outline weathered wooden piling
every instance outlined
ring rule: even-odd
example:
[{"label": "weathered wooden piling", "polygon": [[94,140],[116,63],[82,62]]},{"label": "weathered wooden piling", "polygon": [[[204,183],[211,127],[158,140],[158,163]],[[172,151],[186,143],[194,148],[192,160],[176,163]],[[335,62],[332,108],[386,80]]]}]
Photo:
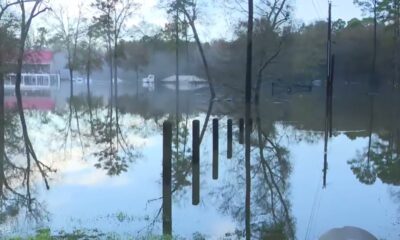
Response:
[{"label": "weathered wooden piling", "polygon": [[171,175],[172,167],[172,124],[169,122],[164,122],[163,127],[163,159],[162,164],[163,170],[162,174],[163,182],[163,213],[162,217],[163,221],[163,235],[172,235],[172,194],[171,190],[172,186],[171,187],[172,180],[171,182],[172,174]]},{"label": "weathered wooden piling", "polygon": [[239,144],[244,144],[244,119],[240,119],[239,122]]},{"label": "weathered wooden piling", "polygon": [[218,170],[219,152],[219,126],[218,119],[213,119],[213,149],[212,168],[212,175],[213,179],[218,179]]},{"label": "weathered wooden piling", "polygon": [[198,205],[200,201],[200,121],[198,120],[194,120],[192,126],[193,124],[192,133],[192,204],[194,205]]},{"label": "weathered wooden piling", "polygon": [[232,158],[232,149],[233,145],[232,132],[233,129],[232,128],[233,123],[232,119],[228,119],[227,122],[227,158],[230,159]]}]

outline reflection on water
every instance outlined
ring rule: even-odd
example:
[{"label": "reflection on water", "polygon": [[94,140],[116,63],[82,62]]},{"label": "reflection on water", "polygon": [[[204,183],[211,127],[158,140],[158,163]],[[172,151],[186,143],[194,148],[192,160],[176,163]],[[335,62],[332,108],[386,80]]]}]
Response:
[{"label": "reflection on water", "polygon": [[[78,229],[93,234],[97,232],[145,236],[169,234],[186,238],[244,238],[247,230],[254,239],[316,239],[329,229],[350,226],[362,227],[382,239],[395,239],[399,237],[400,131],[398,108],[393,103],[399,98],[386,93],[370,95],[348,89],[333,97],[335,102],[332,112],[332,137],[325,142],[324,93],[319,87],[310,91],[279,92],[266,89],[259,105],[252,108],[252,125],[250,139],[250,167],[246,168],[242,121],[244,110],[241,98],[221,98],[209,103],[207,90],[181,91],[177,111],[175,90],[156,86],[155,91],[135,90],[136,85],[125,84],[120,88],[117,104],[110,104],[107,85],[92,84],[93,95],[89,99],[85,94],[86,89],[77,87],[73,98],[62,90],[43,96],[25,96],[27,102],[36,97],[48,99],[55,103],[53,108],[31,108],[26,105],[26,116],[32,143],[42,162],[57,171],[49,173],[50,191],[45,189],[40,173],[36,167],[31,170],[31,204],[25,194],[26,174],[21,167],[25,160],[18,114],[11,108],[7,108],[5,119],[5,142],[6,158],[2,166],[1,185],[0,234],[8,236],[24,233],[29,234],[40,228],[50,228],[56,234],[70,233]],[[163,162],[163,130],[165,121],[170,123],[170,164]],[[246,204],[246,169],[251,175],[250,204]],[[250,212],[250,218],[246,220],[246,211]]]}]

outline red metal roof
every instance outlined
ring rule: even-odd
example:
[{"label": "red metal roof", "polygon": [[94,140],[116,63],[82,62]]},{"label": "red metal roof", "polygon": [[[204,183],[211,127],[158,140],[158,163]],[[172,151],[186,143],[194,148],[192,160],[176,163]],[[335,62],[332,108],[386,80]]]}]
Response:
[{"label": "red metal roof", "polygon": [[27,50],[24,55],[24,64],[51,64],[51,63],[53,59],[53,52],[48,50]]}]

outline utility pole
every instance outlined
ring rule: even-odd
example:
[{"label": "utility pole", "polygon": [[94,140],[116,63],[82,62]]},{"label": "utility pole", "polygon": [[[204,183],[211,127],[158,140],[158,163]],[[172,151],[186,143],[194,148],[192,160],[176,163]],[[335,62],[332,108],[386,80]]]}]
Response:
[{"label": "utility pole", "polygon": [[332,77],[333,73],[332,68],[333,63],[332,52],[332,29],[331,2],[329,2],[328,13],[328,21],[327,44],[327,72],[326,95],[325,115],[324,144],[324,150],[323,179],[323,187],[326,187],[326,181],[328,165],[327,153],[328,143],[329,136],[332,137],[332,82],[333,78]]}]

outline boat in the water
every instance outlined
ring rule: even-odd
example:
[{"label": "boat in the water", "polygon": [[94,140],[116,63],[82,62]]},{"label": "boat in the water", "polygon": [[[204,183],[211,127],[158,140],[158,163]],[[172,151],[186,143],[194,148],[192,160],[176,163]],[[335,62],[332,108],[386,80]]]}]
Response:
[{"label": "boat in the water", "polygon": [[[180,75],[178,76],[179,90],[184,91],[188,91],[201,89],[207,87],[207,80],[198,77],[194,75]],[[169,89],[174,90],[176,90],[176,79],[177,79],[176,75],[174,75],[161,80],[162,85]]]}]

